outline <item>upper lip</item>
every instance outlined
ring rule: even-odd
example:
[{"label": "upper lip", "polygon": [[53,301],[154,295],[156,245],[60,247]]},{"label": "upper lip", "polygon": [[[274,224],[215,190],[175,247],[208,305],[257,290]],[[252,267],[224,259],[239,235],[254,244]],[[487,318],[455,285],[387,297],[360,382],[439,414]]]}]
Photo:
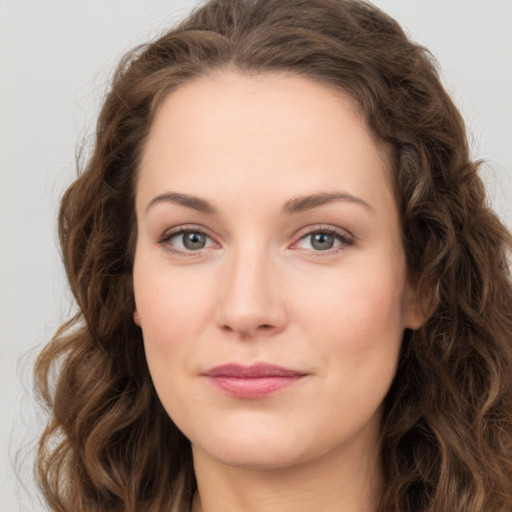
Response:
[{"label": "upper lip", "polygon": [[247,366],[234,363],[230,363],[211,368],[202,374],[209,377],[253,378],[276,377],[286,378],[287,377],[300,377],[306,375],[306,372],[285,368],[277,365],[265,363],[259,363]]}]

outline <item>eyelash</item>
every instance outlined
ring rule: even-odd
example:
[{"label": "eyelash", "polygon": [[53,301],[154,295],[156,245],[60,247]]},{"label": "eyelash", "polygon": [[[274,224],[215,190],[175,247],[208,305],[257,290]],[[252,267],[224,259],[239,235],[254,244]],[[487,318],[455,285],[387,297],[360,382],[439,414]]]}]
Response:
[{"label": "eyelash", "polygon": [[[319,233],[333,236],[336,240],[340,242],[340,246],[324,250],[311,250],[311,254],[316,257],[320,257],[324,255],[331,255],[343,250],[347,247],[354,245],[356,241],[355,237],[351,234],[344,230],[336,229],[330,226],[317,226],[313,228],[304,228],[295,242],[291,246],[297,245],[300,241]],[[198,234],[204,236],[213,241],[215,245],[218,245],[208,233],[203,228],[192,226],[186,226],[177,228],[173,230],[166,232],[158,239],[157,243],[165,248],[168,252],[182,256],[195,256],[202,250],[184,250],[178,249],[169,243],[172,238],[188,233]],[[299,247],[293,250],[301,250]],[[301,249],[306,251],[308,249]]]},{"label": "eyelash", "polygon": [[[320,225],[313,228],[304,228],[301,232],[296,242],[293,243],[292,246],[297,245],[300,241],[312,236],[315,234],[325,234],[333,237],[340,242],[340,245],[333,248],[322,250],[311,250],[311,254],[316,257],[320,257],[335,254],[355,244],[356,240],[354,236],[345,230],[337,229],[330,226],[324,226]],[[300,247],[294,250],[301,250]]]},{"label": "eyelash", "polygon": [[198,227],[192,226],[187,226],[185,227],[180,227],[170,231],[164,233],[158,240],[158,244],[164,247],[165,250],[173,254],[176,254],[182,256],[196,256],[200,251],[200,249],[196,251],[190,250],[184,250],[178,249],[169,243],[172,238],[188,233],[192,233],[202,235],[206,237],[211,240],[214,239],[203,229]]}]

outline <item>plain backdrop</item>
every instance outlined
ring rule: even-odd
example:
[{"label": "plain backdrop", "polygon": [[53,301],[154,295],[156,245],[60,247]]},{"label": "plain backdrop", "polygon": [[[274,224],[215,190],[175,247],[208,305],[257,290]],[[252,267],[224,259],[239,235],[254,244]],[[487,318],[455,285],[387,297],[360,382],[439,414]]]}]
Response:
[{"label": "plain backdrop", "polygon": [[[55,228],[56,209],[60,196],[75,174],[75,155],[77,144],[91,136],[99,106],[114,65],[122,54],[137,44],[154,37],[188,13],[197,2],[189,0],[0,0],[0,512],[41,511],[46,509],[38,499],[31,473],[35,440],[43,425],[32,391],[31,370],[36,353],[73,310],[60,261]],[[474,157],[487,160],[482,169],[492,202],[504,221],[512,228],[512,0],[377,0],[376,4],[398,19],[412,37],[429,48],[438,59],[443,80],[466,118]]]}]

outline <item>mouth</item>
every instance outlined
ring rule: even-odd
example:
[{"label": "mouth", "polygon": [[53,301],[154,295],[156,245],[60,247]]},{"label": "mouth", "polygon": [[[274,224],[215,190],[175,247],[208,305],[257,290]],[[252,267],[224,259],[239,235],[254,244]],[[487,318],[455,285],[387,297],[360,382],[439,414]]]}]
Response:
[{"label": "mouth", "polygon": [[270,364],[264,363],[260,363],[250,366],[246,366],[235,364],[228,364],[212,368],[202,374],[206,377],[211,385],[225,394],[229,396],[237,398],[254,399],[264,398],[275,394],[294,385],[308,375],[307,373]]}]

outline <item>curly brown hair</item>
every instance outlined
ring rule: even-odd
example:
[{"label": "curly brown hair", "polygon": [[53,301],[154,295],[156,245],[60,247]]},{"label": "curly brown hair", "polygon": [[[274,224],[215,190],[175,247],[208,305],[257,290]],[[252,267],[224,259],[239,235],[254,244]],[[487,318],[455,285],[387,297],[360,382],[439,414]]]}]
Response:
[{"label": "curly brown hair", "polygon": [[421,330],[405,332],[397,375],[384,403],[381,452],[385,483],[380,512],[503,512],[512,510],[512,286],[508,258],[512,244],[511,236],[488,206],[477,163],[470,160],[464,122],[440,82],[433,57],[424,48],[410,41],[395,21],[367,2],[352,0],[211,0],[178,26],[155,41],[131,51],[120,63],[98,120],[95,146],[87,164],[62,199],[59,222],[63,261],[80,312],[63,326],[39,356],[35,371],[37,388],[51,416],[40,440],[36,468],[39,482],[51,510],[64,512],[187,511],[195,488],[190,443],[168,417],[157,397],[145,359],[141,330],[133,322],[132,266],[136,233],[134,210],[134,182],[143,147],[156,109],[171,91],[208,71],[228,68],[252,72],[290,71],[341,89],[355,101],[377,141],[390,147],[394,156],[393,183],[401,217],[408,272],[427,303],[436,304],[435,310]]}]

